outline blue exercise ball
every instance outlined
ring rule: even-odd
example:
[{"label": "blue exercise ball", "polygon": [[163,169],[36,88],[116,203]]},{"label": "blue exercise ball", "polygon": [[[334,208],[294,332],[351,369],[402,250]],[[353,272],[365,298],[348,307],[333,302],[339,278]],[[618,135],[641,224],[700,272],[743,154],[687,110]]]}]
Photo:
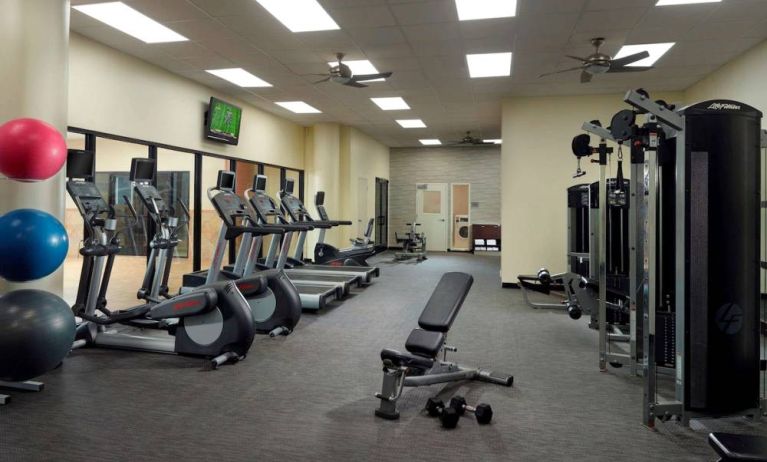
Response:
[{"label": "blue exercise ball", "polygon": [[68,304],[58,296],[41,290],[25,289],[10,292],[0,298],[0,364],[0,380],[17,382],[32,379],[56,368],[71,349],[75,336],[76,325],[75,318]]},{"label": "blue exercise ball", "polygon": [[67,255],[68,247],[68,237],[64,226],[53,216],[43,211],[32,209],[16,209],[0,217],[0,276],[10,281],[21,282],[39,279],[52,273],[61,265]]}]

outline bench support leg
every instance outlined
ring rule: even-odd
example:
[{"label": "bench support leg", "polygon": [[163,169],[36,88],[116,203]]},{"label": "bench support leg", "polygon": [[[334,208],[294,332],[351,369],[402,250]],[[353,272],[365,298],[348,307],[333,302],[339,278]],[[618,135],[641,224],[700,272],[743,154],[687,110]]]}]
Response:
[{"label": "bench support leg", "polygon": [[375,396],[380,399],[380,404],[379,408],[375,410],[375,415],[388,420],[394,420],[398,419],[400,415],[396,405],[397,401],[401,395],[405,382],[406,369],[401,368],[395,369],[384,368],[384,373],[381,393],[377,393]]}]

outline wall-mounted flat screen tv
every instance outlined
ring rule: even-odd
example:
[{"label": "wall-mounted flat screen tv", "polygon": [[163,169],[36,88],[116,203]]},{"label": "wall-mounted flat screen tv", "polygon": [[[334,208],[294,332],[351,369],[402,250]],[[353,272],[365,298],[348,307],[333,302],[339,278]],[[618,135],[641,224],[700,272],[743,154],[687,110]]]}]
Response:
[{"label": "wall-mounted flat screen tv", "polygon": [[209,139],[233,145],[237,145],[239,140],[242,109],[230,103],[211,97],[206,119],[206,125],[205,136]]}]

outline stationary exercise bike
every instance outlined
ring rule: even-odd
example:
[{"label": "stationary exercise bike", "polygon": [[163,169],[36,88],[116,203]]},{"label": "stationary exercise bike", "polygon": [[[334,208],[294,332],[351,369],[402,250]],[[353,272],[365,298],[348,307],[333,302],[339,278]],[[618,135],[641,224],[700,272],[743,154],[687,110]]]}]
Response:
[{"label": "stationary exercise bike", "polygon": [[[212,368],[243,359],[251,346],[255,333],[254,321],[248,304],[234,282],[225,282],[201,286],[197,290],[165,300],[155,299],[128,309],[112,311],[107,308],[106,295],[115,258],[120,251],[120,243],[113,212],[94,183],[94,156],[92,152],[70,151],[67,167],[67,190],[84,220],[86,231],[80,253],[84,257],[77,297],[73,310],[83,321],[77,328],[77,346],[92,346],[175,354],[208,358]],[[161,281],[171,260],[173,245],[162,245],[172,233],[178,219],[166,217],[157,223],[157,232],[152,241],[151,264],[147,266],[145,280]],[[138,162],[135,158],[131,168],[131,179],[147,174],[146,168],[154,170],[154,165]],[[254,276],[250,284],[266,287],[265,279]],[[156,196],[152,201],[158,210],[161,206],[162,197]]]}]

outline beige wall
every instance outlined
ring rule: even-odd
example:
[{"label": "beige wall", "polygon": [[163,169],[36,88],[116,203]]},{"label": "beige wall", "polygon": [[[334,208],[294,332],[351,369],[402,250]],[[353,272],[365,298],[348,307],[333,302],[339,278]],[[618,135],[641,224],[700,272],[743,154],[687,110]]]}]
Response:
[{"label": "beige wall", "polygon": [[[348,165],[342,165],[341,170],[343,190],[339,207],[327,206],[328,212],[332,219],[337,216],[339,220],[350,220],[355,224],[341,228],[340,242],[338,244],[342,247],[350,245],[349,239],[361,236],[369,219],[375,217],[375,178],[390,179],[390,151],[388,147],[383,145],[367,135],[354,128],[344,127],[342,131],[342,152],[348,152]],[[360,194],[360,179],[365,179],[367,195]],[[362,224],[362,232],[358,224]]]},{"label": "beige wall", "polygon": [[[336,124],[327,124],[323,123],[307,128],[305,157],[306,175],[305,204],[311,215],[317,219],[314,197],[317,191],[325,191],[325,206],[331,219],[351,220],[355,225],[334,228],[326,232],[326,242],[339,247],[347,247],[351,237],[357,237],[357,220],[366,221],[373,216],[375,208],[375,177],[389,179],[389,148],[356,129]],[[363,178],[367,181],[366,211],[362,217],[360,211],[359,178]],[[316,231],[309,234],[306,257],[313,256],[313,249],[319,233]]]},{"label": "beige wall", "polygon": [[[69,125],[177,146],[300,169],[304,168],[304,127],[260,110],[246,103],[184,78],[76,34],[72,32],[70,42]],[[241,138],[238,146],[231,146],[206,140],[203,136],[204,110],[212,95],[243,107]]]},{"label": "beige wall", "polygon": [[[691,87],[685,93],[686,102],[692,103],[712,99],[730,99],[739,101],[755,107],[763,112],[767,112],[767,87],[764,82],[767,75],[767,40],[724,66]],[[763,127],[767,127],[766,119],[763,119]]]},{"label": "beige wall", "polygon": [[[598,177],[598,167],[584,162],[588,175],[574,180],[572,175],[576,168],[576,159],[571,153],[571,139],[581,132],[580,127],[584,121],[600,119],[606,127],[614,113],[627,107],[622,101],[622,95],[591,95],[567,97],[521,97],[504,100],[502,112],[502,134],[503,140],[501,160],[502,206],[502,282],[514,283],[518,274],[529,274],[544,266],[555,272],[564,271],[566,263],[566,189],[571,185],[595,181]],[[682,102],[684,97],[681,93],[651,95],[672,102]],[[626,162],[623,173],[628,174],[629,166]],[[591,144],[598,143],[594,137]]]}]

